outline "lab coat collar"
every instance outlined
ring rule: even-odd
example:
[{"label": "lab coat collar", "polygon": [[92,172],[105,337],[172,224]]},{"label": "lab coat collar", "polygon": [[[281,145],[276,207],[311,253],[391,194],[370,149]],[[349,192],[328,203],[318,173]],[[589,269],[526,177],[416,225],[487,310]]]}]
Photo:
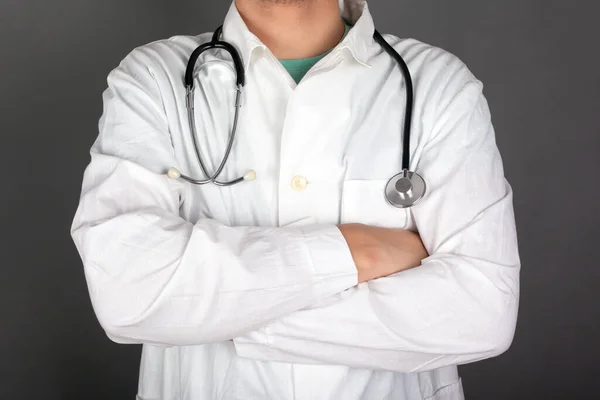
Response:
[{"label": "lab coat collar", "polygon": [[[342,17],[353,26],[343,40],[337,47],[339,50],[346,49],[359,64],[369,67],[368,60],[370,46],[374,43],[373,35],[374,31],[374,23],[367,4],[366,0],[340,0],[340,9]],[[248,68],[256,49],[266,50],[266,46],[251,32],[250,32],[238,11],[234,0],[231,5],[224,21],[223,28],[223,39],[233,45],[240,53],[246,69]]]}]

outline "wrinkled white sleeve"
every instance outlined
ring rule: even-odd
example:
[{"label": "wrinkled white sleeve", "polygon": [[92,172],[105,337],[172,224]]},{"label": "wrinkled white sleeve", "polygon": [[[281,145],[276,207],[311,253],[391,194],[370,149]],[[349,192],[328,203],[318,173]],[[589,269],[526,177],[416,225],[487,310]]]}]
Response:
[{"label": "wrinkled white sleeve", "polygon": [[366,283],[334,297],[327,303],[317,304],[282,318],[254,332],[234,340],[239,355],[250,358],[295,363],[318,363],[407,372],[416,372],[472,362],[502,354],[512,343],[517,318],[520,264],[512,202],[512,190],[505,178],[501,158],[497,148],[489,111],[480,82],[473,79],[453,80],[442,97],[449,100],[439,106],[435,124],[424,148],[418,166],[428,185],[428,196],[411,210],[422,239],[430,255],[420,267],[388,277]]},{"label": "wrinkled white sleeve", "polygon": [[134,50],[109,76],[99,134],[91,150],[91,161],[84,173],[81,197],[72,225],[71,234],[82,260],[93,307],[100,323],[112,340],[121,343],[149,343],[166,346],[198,344],[229,339],[262,326],[269,321],[286,315],[356,285],[356,270],[343,236],[335,226],[319,226],[278,228],[230,227],[206,218],[194,224],[179,217],[179,207],[185,196],[182,183],[168,179],[164,174],[169,167],[178,165],[170,140],[169,130],[159,91],[151,72]]}]

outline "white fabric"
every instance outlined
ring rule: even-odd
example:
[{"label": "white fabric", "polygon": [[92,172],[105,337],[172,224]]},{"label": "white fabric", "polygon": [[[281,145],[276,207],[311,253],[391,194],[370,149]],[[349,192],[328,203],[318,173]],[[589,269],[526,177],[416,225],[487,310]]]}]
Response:
[{"label": "white fabric", "polygon": [[[194,177],[202,177],[193,149],[186,114],[183,77],[187,59],[195,47],[211,38],[210,32],[193,38],[180,36],[142,46],[130,53],[109,77],[99,135],[91,151],[91,162],[85,172],[81,200],[72,225],[72,236],[83,261],[91,299],[100,324],[115,343],[144,343],[138,397],[143,400],[254,399],[300,400],[463,399],[461,383],[455,365],[497,356],[510,347],[517,317],[520,269],[510,187],[506,181],[482,85],[459,60],[445,51],[413,40],[384,36],[408,62],[416,86],[411,167],[420,172],[428,184],[428,196],[410,211],[389,207],[382,194],[386,181],[400,170],[405,93],[400,68],[372,39],[374,25],[366,3],[352,1],[354,26],[344,40],[296,85],[270,51],[247,30],[233,3],[224,23],[224,38],[239,49],[248,73],[236,142],[222,178],[234,179],[252,168],[258,180],[230,187],[194,186],[164,176],[173,165]],[[335,224],[354,222],[417,230],[431,255],[416,269],[360,285],[348,247]],[[210,62],[230,58],[219,50],[200,58],[195,99],[200,148],[211,169],[220,161],[233,118],[234,92],[231,62]],[[294,176],[306,178],[304,191],[291,188]]]}]

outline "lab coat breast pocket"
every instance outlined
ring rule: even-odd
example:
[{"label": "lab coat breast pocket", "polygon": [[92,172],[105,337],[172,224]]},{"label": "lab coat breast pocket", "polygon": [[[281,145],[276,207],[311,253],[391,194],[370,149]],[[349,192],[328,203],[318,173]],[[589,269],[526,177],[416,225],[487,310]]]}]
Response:
[{"label": "lab coat breast pocket", "polygon": [[347,175],[342,184],[341,207],[341,223],[359,223],[383,227],[407,229],[409,217],[407,209],[396,208],[387,202],[385,195],[385,188],[390,178],[400,172],[401,166],[401,150],[396,148],[388,148],[377,152],[368,157],[361,156],[357,157],[347,156]]}]

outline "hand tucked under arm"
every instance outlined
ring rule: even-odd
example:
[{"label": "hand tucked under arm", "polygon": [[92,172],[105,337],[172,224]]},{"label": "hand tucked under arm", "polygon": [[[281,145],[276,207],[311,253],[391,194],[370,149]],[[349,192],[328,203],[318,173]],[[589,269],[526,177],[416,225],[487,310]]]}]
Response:
[{"label": "hand tucked under arm", "polygon": [[342,224],[339,228],[348,244],[358,272],[358,281],[361,283],[384,277],[419,266],[422,260],[428,256],[427,252],[418,234],[409,230],[377,227],[361,224]]}]

